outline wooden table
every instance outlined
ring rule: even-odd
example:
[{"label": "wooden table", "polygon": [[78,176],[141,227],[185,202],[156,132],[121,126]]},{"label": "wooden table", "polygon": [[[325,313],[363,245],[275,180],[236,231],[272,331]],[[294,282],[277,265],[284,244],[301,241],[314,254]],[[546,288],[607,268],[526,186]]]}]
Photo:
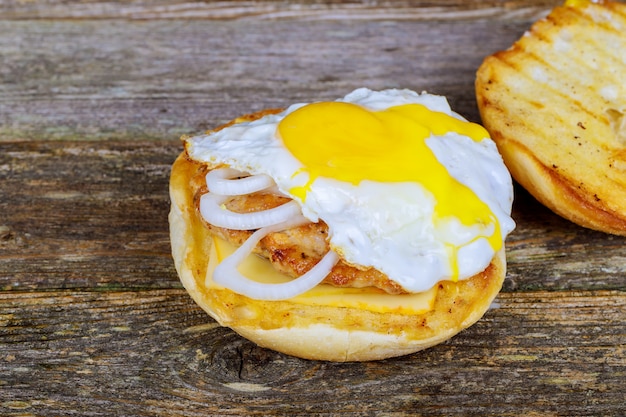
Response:
[{"label": "wooden table", "polygon": [[167,220],[169,167],[180,150],[179,134],[200,132],[242,113],[304,101],[333,99],[363,85],[375,89],[399,87],[447,95],[455,109],[474,121],[479,121],[473,91],[474,73],[484,56],[507,47],[558,1],[330,1],[243,1],[143,0],[114,3],[103,0],[1,0],[0,11],[0,416],[31,416],[371,415],[626,416],[625,393],[626,240],[580,228],[554,215],[517,187],[513,215],[519,225],[508,241],[509,273],[496,306],[480,322],[446,343],[420,353],[379,362],[339,364],[301,360],[259,348],[212,321],[192,301],[178,281],[170,255]]}]

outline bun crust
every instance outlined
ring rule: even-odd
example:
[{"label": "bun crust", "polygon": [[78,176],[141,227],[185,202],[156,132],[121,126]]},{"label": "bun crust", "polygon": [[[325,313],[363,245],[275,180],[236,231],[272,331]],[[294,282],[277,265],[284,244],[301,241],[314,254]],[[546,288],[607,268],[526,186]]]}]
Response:
[{"label": "bun crust", "polygon": [[[409,354],[443,342],[474,323],[483,316],[500,290],[504,279],[506,266],[504,249],[497,253],[486,270],[469,279],[456,282],[443,281],[439,284],[433,310],[423,314],[413,315],[390,313],[378,313],[353,308],[299,305],[288,301],[261,301],[250,299],[226,289],[209,288],[204,285],[212,239],[207,228],[202,224],[195,207],[193,193],[188,183],[203,168],[201,164],[191,160],[184,151],[173,164],[170,182],[171,210],[169,216],[172,251],[176,269],[184,286],[196,303],[220,324],[229,327],[241,335],[261,346],[302,358],[343,362],[374,360]],[[263,113],[244,117],[248,120],[258,117]]]},{"label": "bun crust", "polygon": [[626,37],[623,32],[626,22],[626,5],[612,2],[580,2],[556,8],[545,18],[535,23],[530,30],[509,49],[487,57],[477,72],[476,95],[482,121],[496,143],[512,176],[540,202],[564,218],[585,227],[613,234],[626,235],[626,85],[626,64],[616,56],[626,50]]}]

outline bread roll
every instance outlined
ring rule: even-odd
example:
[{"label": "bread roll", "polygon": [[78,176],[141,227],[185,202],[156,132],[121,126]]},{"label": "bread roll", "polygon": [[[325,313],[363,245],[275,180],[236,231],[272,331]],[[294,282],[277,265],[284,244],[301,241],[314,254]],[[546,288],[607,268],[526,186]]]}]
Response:
[{"label": "bread roll", "polygon": [[495,142],[514,178],[539,201],[561,216],[584,227],[619,235],[626,235],[626,62],[626,5],[607,1],[579,1],[567,1],[562,7],[557,7],[545,18],[540,20],[510,48],[487,57],[478,70],[476,80],[476,97],[483,123]]},{"label": "bread roll", "polygon": [[[412,353],[443,342],[474,323],[483,316],[500,290],[505,276],[506,264],[503,247],[484,271],[470,278],[456,282],[443,281],[438,284],[433,305],[429,311],[416,314],[370,311],[355,307],[340,307],[329,305],[302,305],[290,300],[278,301],[264,301],[254,300],[224,288],[210,288],[205,284],[212,242],[211,235],[199,216],[194,200],[194,190],[190,185],[194,177],[206,167],[190,158],[184,151],[172,166],[170,185],[171,207],[169,218],[171,234],[172,253],[177,271],[184,286],[198,305],[220,324],[228,327],[261,346],[306,359],[337,361],[362,361],[382,359]],[[245,116],[235,121],[251,120],[265,113]]]}]

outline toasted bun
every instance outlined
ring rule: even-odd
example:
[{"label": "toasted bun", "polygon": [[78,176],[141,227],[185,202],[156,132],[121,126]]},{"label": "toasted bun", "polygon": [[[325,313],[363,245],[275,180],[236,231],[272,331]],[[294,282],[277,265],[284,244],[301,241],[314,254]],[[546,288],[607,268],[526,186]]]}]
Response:
[{"label": "toasted bun", "polygon": [[176,269],[184,286],[198,305],[219,323],[230,328],[259,345],[301,358],[334,361],[359,361],[374,360],[409,354],[443,342],[480,319],[502,287],[506,267],[504,250],[499,251],[485,271],[469,279],[456,282],[444,281],[439,284],[433,310],[426,313],[413,315],[389,313],[377,313],[356,308],[300,305],[287,301],[262,301],[254,300],[225,289],[208,288],[204,283],[212,240],[208,231],[199,218],[194,203],[194,196],[189,183],[203,166],[192,160],[183,152],[174,163],[171,174],[170,193],[172,203],[169,217],[172,251]]},{"label": "toasted bun", "polygon": [[626,49],[626,4],[599,1],[594,3],[582,0],[568,2],[565,6],[555,8],[547,17],[535,23],[530,30],[509,49],[487,57],[477,72],[476,87],[477,101],[483,123],[492,136],[514,178],[542,203],[563,217],[582,226],[614,234],[626,235],[626,66],[623,54]]}]

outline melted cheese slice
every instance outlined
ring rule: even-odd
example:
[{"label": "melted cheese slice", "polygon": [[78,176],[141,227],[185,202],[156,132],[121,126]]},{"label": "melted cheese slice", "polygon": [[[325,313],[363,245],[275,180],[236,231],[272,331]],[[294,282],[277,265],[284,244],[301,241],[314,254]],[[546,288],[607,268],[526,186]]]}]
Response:
[{"label": "melted cheese slice", "polygon": [[[437,285],[425,292],[412,294],[390,295],[381,290],[374,288],[340,288],[325,284],[321,284],[311,290],[285,301],[298,304],[322,306],[357,308],[380,313],[421,314],[430,311],[433,307],[437,291]],[[264,283],[283,283],[294,279],[277,271],[268,260],[256,255],[250,255],[238,268],[240,273],[252,280]],[[221,238],[213,237],[205,284],[207,288],[224,289],[212,280],[214,268],[224,259],[234,252],[236,247]]]}]

